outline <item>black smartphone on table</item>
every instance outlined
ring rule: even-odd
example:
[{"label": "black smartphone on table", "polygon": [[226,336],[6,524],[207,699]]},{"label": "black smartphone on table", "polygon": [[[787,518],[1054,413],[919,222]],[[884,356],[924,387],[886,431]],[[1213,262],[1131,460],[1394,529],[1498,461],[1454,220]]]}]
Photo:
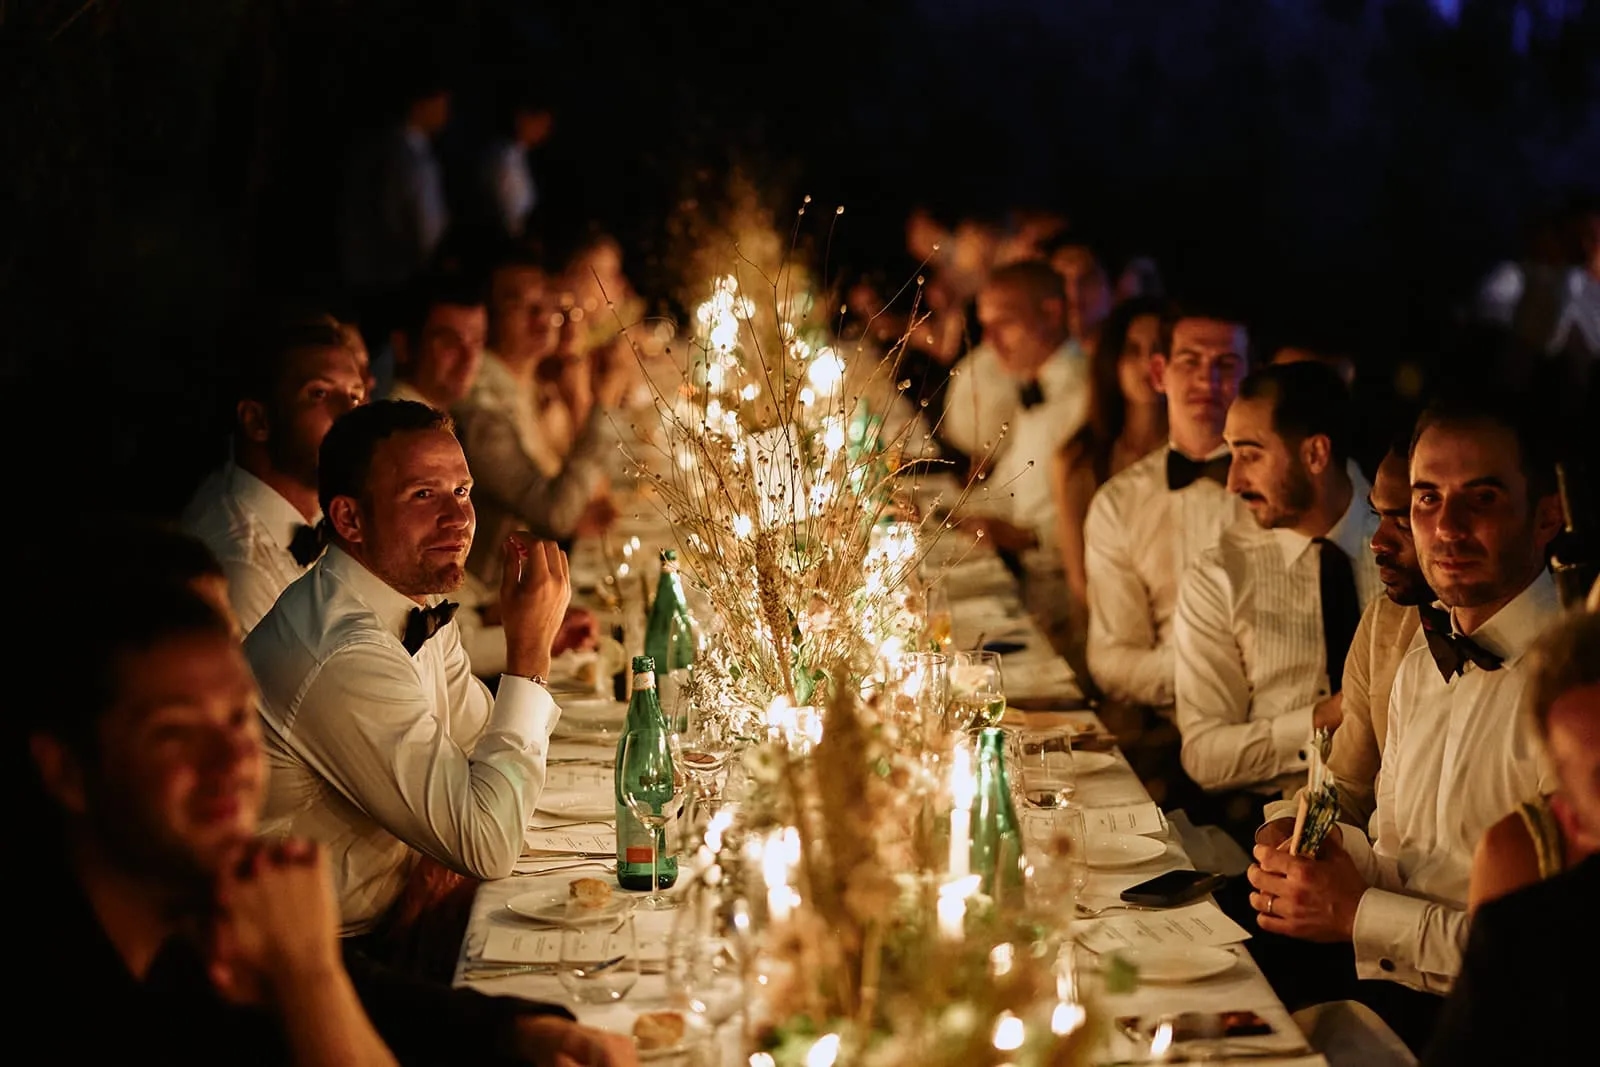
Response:
[{"label": "black smartphone on table", "polygon": [[1226,876],[1218,873],[1188,870],[1177,870],[1166,872],[1123,890],[1119,897],[1123,902],[1153,907],[1173,907],[1192,902],[1220,888],[1226,882]]}]

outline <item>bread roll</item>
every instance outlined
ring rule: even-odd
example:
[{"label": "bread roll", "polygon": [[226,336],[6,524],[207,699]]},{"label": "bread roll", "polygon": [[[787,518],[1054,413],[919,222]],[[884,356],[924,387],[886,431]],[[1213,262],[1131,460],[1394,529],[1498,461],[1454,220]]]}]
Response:
[{"label": "bread roll", "polygon": [[685,1020],[681,1013],[668,1010],[641,1013],[636,1019],[632,1030],[639,1049],[651,1049],[672,1048],[683,1040],[685,1029]]},{"label": "bread roll", "polygon": [[596,878],[586,877],[573,880],[569,886],[569,893],[572,900],[580,906],[591,908],[600,908],[605,906],[612,900],[612,889],[610,883]]}]

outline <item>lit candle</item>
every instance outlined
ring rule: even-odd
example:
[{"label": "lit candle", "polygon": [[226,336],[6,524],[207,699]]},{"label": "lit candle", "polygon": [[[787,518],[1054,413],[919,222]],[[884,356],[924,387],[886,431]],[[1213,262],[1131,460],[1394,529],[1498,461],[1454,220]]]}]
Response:
[{"label": "lit candle", "polygon": [[951,940],[959,940],[964,937],[964,926],[968,898],[977,891],[980,881],[979,876],[969,875],[947,880],[940,888],[936,905],[938,929],[942,937]]},{"label": "lit candle", "polygon": [[957,742],[953,750],[950,788],[954,803],[950,816],[950,851],[948,868],[951,878],[964,878],[970,871],[970,830],[971,808],[975,798],[976,786],[971,769],[971,756],[966,744]]}]

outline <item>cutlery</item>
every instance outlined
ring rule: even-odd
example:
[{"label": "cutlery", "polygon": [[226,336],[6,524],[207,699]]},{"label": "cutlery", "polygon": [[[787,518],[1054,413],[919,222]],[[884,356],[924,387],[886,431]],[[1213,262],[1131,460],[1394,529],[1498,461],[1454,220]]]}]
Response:
[{"label": "cutlery", "polygon": [[[523,975],[549,975],[558,973],[561,969],[558,964],[548,963],[518,964],[469,963],[462,975],[464,981],[486,980]],[[665,974],[665,962],[640,962],[639,974]],[[607,961],[590,970],[596,970],[615,965],[623,961],[626,957],[619,957],[613,960]]]},{"label": "cutlery", "polygon": [[1285,1049],[1254,1046],[1235,1046],[1204,1042],[1200,1047],[1190,1048],[1175,1046],[1158,1056],[1150,1059],[1135,1059],[1116,1061],[1103,1067],[1134,1067],[1147,1064],[1192,1063],[1224,1064],[1232,1061],[1274,1059],[1289,1060],[1317,1055],[1312,1049],[1306,1046]]},{"label": "cutlery", "polygon": [[1078,901],[1075,905],[1075,911],[1078,916],[1090,918],[1097,917],[1108,911],[1154,911],[1165,910],[1158,907],[1123,903],[1112,903],[1093,908]]},{"label": "cutlery", "polygon": [[612,826],[611,820],[599,819],[586,819],[554,823],[532,825],[529,829],[538,830],[552,830],[583,826]]}]

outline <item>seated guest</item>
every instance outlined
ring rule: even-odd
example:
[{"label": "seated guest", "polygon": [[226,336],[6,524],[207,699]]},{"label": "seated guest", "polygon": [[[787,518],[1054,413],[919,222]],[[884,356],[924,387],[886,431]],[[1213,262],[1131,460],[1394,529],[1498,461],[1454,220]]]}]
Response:
[{"label": "seated guest", "polygon": [[[1432,603],[1435,597],[1418,563],[1410,527],[1409,432],[1405,440],[1396,442],[1380,464],[1369,495],[1369,504],[1378,520],[1370,545],[1385,595],[1373,599],[1362,614],[1345,661],[1343,685],[1338,695],[1340,724],[1333,736],[1327,767],[1338,792],[1341,821],[1367,828],[1376,803],[1376,781],[1386,740],[1389,699],[1396,670],[1422,623],[1416,606]],[[1294,813],[1293,801],[1286,801],[1284,811],[1269,805],[1267,817]]]},{"label": "seated guest", "polygon": [[366,399],[361,372],[337,325],[327,318],[291,319],[268,323],[251,335],[236,388],[230,458],[197,487],[180,516],[182,528],[200,538],[218,557],[226,571],[235,615],[246,632],[268,611],[282,590],[305,571],[322,551],[317,483],[318,448],[334,419]]},{"label": "seated guest", "polygon": [[476,578],[492,588],[499,580],[499,546],[511,531],[522,528],[555,540],[571,539],[591,522],[609,522],[615,513],[597,499],[617,443],[611,415],[620,407],[630,382],[626,368],[609,348],[593,363],[591,376],[581,383],[588,395],[587,414],[566,455],[558,454],[543,434],[536,409],[535,377],[540,363],[555,352],[562,318],[546,274],[536,261],[514,257],[503,260],[493,269],[490,323],[492,346],[470,395],[455,409],[461,442],[476,482],[476,498],[485,534],[474,547],[468,567]]},{"label": "seated guest", "polygon": [[1119,305],[1105,321],[1102,342],[1090,359],[1087,412],[1084,425],[1057,453],[1053,465],[1059,531],[1057,536],[1069,589],[1080,603],[1088,601],[1084,556],[1084,523],[1095,491],[1115,475],[1162,446],[1168,438],[1166,403],[1152,382],[1152,362],[1158,350],[1163,306],[1160,301],[1134,300]]},{"label": "seated guest", "polygon": [[1081,237],[1070,232],[1062,232],[1049,241],[1045,257],[1053,269],[1062,277],[1066,301],[1066,316],[1069,335],[1086,356],[1093,356],[1104,322],[1112,309],[1113,295],[1111,283],[1101,258]]},{"label": "seated guest", "polygon": [[1168,311],[1151,362],[1156,388],[1165,396],[1170,443],[1115,474],[1093,495],[1084,524],[1085,577],[1089,611],[1088,662],[1097,688],[1111,700],[1169,710],[1173,702],[1174,656],[1171,640],[1171,625],[1180,575],[1225,529],[1246,514],[1242,503],[1226,489],[1230,455],[1223,437],[1224,420],[1248,365],[1248,336],[1245,324],[1224,311],[1191,304]]},{"label": "seated guest", "polygon": [[[29,822],[46,891],[23,936],[41,941],[18,1007],[33,1017],[52,1017],[69,987],[88,997],[96,1010],[96,1025],[63,1028],[51,1038],[53,1053],[65,1062],[157,1062],[167,1064],[369,1064],[449,1062],[548,1063],[560,1053],[608,1065],[634,1062],[627,1040],[577,1026],[562,1008],[412,982],[342,957],[325,849],[303,838],[258,839],[256,814],[265,782],[255,684],[230,622],[207,595],[222,570],[201,542],[164,525],[113,517],[98,528],[123,547],[121,577],[98,572],[74,595],[47,602],[45,614],[64,627],[85,599],[110,592],[141,606],[123,625],[86,631],[58,667],[82,681],[69,699],[31,703],[26,729],[34,778],[48,799],[46,817]],[[52,572],[51,591],[60,594],[60,574]]]},{"label": "seated guest", "polygon": [[477,376],[483,360],[487,322],[484,296],[476,283],[459,275],[426,275],[413,284],[401,306],[399,322],[390,339],[396,378],[384,394],[386,398],[420,401],[447,413],[465,398]]},{"label": "seated guest", "polygon": [[1600,925],[1593,910],[1600,899],[1600,698],[1600,615],[1583,612],[1570,615],[1545,633],[1526,657],[1532,667],[1531,711],[1555,770],[1565,838],[1587,854],[1558,873],[1487,903],[1474,914],[1460,971],[1423,1060],[1424,1067],[1468,1067],[1514,1063],[1579,1063],[1594,1053],[1586,1024],[1600,998],[1595,960],[1600,957]]},{"label": "seated guest", "polygon": [[1188,774],[1215,801],[1207,814],[1249,847],[1265,803],[1304,785],[1312,729],[1337,727],[1345,659],[1364,606],[1380,593],[1378,572],[1367,547],[1376,526],[1366,500],[1370,486],[1348,454],[1352,429],[1348,396],[1336,372],[1317,363],[1262,367],[1246,378],[1228,412],[1224,435],[1233,456],[1227,483],[1253,514],[1225,531],[1182,577],[1174,623],[1176,718],[1182,737],[1182,763]]},{"label": "seated guest", "polygon": [[[1396,672],[1370,838],[1357,827],[1338,824],[1314,860],[1271,847],[1287,837],[1292,820],[1283,819],[1262,830],[1248,877],[1255,890],[1249,900],[1262,930],[1299,939],[1353,946],[1353,968],[1321,968],[1319,999],[1359,998],[1379,1012],[1414,1051],[1421,1048],[1459,968],[1469,920],[1465,909],[1473,848],[1486,829],[1523,799],[1549,791],[1554,785],[1523,711],[1530,694],[1529,646],[1560,611],[1545,552],[1562,523],[1552,459],[1540,422],[1509,399],[1439,400],[1419,417],[1411,448],[1412,531],[1423,572],[1443,606],[1422,608],[1422,626]],[[1263,964],[1276,989],[1280,980]]]},{"label": "seated guest", "polygon": [[1013,554],[1022,583],[1025,603],[1059,647],[1067,621],[1066,583],[1057,547],[1049,463],[1062,444],[1081,426],[1087,401],[1083,360],[1069,344],[1061,277],[1043,261],[1025,260],[995,269],[978,294],[978,312],[985,342],[994,348],[1002,372],[989,386],[1015,394],[1016,410],[991,455],[983,457],[984,477],[969,494],[964,525],[988,538],[1000,552]]},{"label": "seated guest", "polygon": [[[548,736],[561,712],[543,685],[570,593],[565,556],[554,545],[519,534],[505,537],[501,604],[508,663],[492,697],[461,647],[454,604],[440,597],[461,587],[476,525],[470,474],[446,413],[412,401],[379,401],[353,411],[330,430],[321,452],[321,502],[328,519],[330,548],[308,574],[289,588],[246,641],[246,651],[260,684],[271,778],[264,814],[265,830],[313,837],[331,850],[345,934],[367,934],[373,954],[425,969],[452,967],[466,916],[442,905],[471,903],[460,878],[498,878],[510,875],[543,784]],[[414,875],[417,894],[397,908]]]}]

